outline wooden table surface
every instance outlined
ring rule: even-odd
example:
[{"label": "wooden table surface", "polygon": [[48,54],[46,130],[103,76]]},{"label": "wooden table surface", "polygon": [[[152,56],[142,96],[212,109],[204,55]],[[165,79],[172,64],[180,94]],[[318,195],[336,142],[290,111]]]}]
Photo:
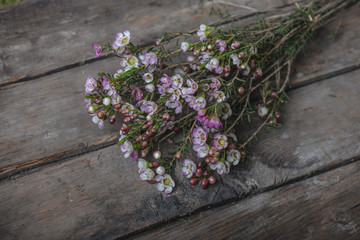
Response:
[{"label": "wooden table surface", "polygon": [[243,25],[253,20],[256,15],[265,11],[266,15],[279,14],[293,8],[293,0],[255,1],[238,0],[209,2],[193,0],[179,1],[164,0],[98,1],[25,0],[17,4],[0,10],[0,239],[114,239],[118,238],[149,239],[360,239],[360,22],[360,3],[339,13],[338,17],[319,30],[305,50],[306,54],[296,60],[291,78],[292,87],[288,92],[291,100],[284,107],[282,127],[276,131],[263,131],[254,146],[248,159],[229,174],[221,177],[221,183],[204,190],[179,181],[175,192],[169,196],[157,191],[155,187],[139,180],[136,163],[123,157],[117,144],[119,123],[98,130],[86,112],[83,100],[84,84],[87,77],[100,71],[113,72],[117,70],[118,62],[111,58],[94,58],[91,44],[111,41],[117,32],[129,29],[135,43],[145,46],[156,40],[164,32],[195,30],[201,24],[221,23],[229,27],[230,21],[208,14],[213,4],[226,9],[235,19],[235,24]]}]

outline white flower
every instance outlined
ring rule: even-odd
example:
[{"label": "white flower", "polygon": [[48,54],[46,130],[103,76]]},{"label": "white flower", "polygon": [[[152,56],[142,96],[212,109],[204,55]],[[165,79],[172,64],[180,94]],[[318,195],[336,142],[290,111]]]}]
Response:
[{"label": "white flower", "polygon": [[155,177],[155,173],[152,169],[148,168],[146,169],[145,169],[143,173],[140,174],[140,179],[143,180],[150,180],[154,178]]},{"label": "white flower", "polygon": [[148,165],[149,165],[147,161],[141,158],[140,159],[139,157],[138,162],[139,173],[143,173],[148,167]]},{"label": "white flower", "polygon": [[241,61],[237,56],[238,55],[232,54],[229,56],[232,58],[234,66],[235,65],[238,65],[242,62]]},{"label": "white flower", "polygon": [[122,33],[117,33],[115,39],[115,43],[114,41],[113,46],[115,46],[119,48],[120,47],[124,47],[129,44],[130,40],[130,32],[127,30],[126,30]]},{"label": "white flower", "polygon": [[230,162],[234,165],[237,165],[239,162],[241,158],[241,155],[239,151],[234,149],[230,149],[232,150],[227,151],[227,158],[226,160]]},{"label": "white flower", "polygon": [[208,155],[209,151],[209,146],[206,144],[202,146],[196,145],[193,146],[193,150],[196,151],[198,159],[199,158],[204,158]]},{"label": "white flower", "polygon": [[163,166],[159,166],[158,168],[157,166],[156,173],[159,175],[164,175],[165,173],[165,168]]},{"label": "white flower", "polygon": [[184,159],[182,163],[183,167],[182,166],[182,171],[183,175],[187,177],[187,178],[191,178],[195,172],[196,170],[196,165],[192,160],[188,159]]},{"label": "white flower", "polygon": [[217,100],[218,103],[225,101],[225,96],[224,92],[220,91],[216,91],[214,95],[214,96]]},{"label": "white flower", "polygon": [[220,109],[221,115],[222,115],[221,119],[224,120],[225,120],[232,115],[232,110],[229,103],[224,103],[224,104]]},{"label": "white flower", "polygon": [[215,58],[212,58],[206,65],[205,67],[210,70],[212,70],[218,67],[219,65],[219,60]]},{"label": "white flower", "polygon": [[154,78],[153,79],[153,74],[151,73],[145,73],[143,76],[143,80],[147,83],[148,83],[152,82]]},{"label": "white flower", "polygon": [[217,164],[213,165],[214,164],[209,164],[210,168],[213,170],[217,170],[218,174],[228,173],[228,171],[226,165],[222,162],[219,161]]},{"label": "white flower", "polygon": [[267,115],[268,113],[268,108],[264,106],[261,106],[258,110],[258,115],[261,117],[263,117]]},{"label": "white flower", "polygon": [[121,109],[123,110],[127,110],[128,112],[124,115],[127,116],[131,116],[133,114],[134,106],[129,103],[124,103],[126,104],[122,105]]},{"label": "white flower", "polygon": [[181,45],[181,50],[182,48],[183,52],[187,52],[189,50],[190,46],[191,45],[187,42],[182,42]]},{"label": "white flower", "polygon": [[131,69],[139,66],[139,62],[136,56],[132,55],[125,55],[124,58],[122,58],[120,62],[120,66],[124,68],[125,72]]},{"label": "white flower", "polygon": [[92,117],[92,121],[96,124],[97,124],[100,129],[102,129],[104,125],[104,121],[101,119],[99,119],[96,115]]},{"label": "white flower", "polygon": [[172,79],[172,87],[179,88],[181,88],[183,83],[183,78],[178,74],[174,74],[176,75],[172,76],[171,81]]},{"label": "white flower", "polygon": [[157,188],[159,191],[163,191],[167,194],[170,194],[175,186],[175,183],[171,176],[167,174],[162,175],[164,176],[158,175],[155,178],[155,180],[159,183],[157,184]]},{"label": "white flower", "polygon": [[133,151],[133,147],[130,141],[128,140],[125,141],[125,142],[121,144],[121,150],[124,154],[124,157],[127,158],[128,158]]},{"label": "white flower", "polygon": [[145,90],[148,92],[154,92],[155,88],[154,84],[148,84],[145,86]]}]

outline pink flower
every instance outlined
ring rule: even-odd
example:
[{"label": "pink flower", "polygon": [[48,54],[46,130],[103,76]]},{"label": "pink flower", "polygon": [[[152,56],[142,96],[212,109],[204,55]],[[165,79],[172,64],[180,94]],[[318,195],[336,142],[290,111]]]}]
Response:
[{"label": "pink flower", "polygon": [[92,117],[92,121],[96,124],[97,124],[100,129],[103,129],[104,125],[104,121],[101,119],[99,119],[96,115]]},{"label": "pink flower", "polygon": [[155,102],[151,101],[143,101],[141,106],[140,109],[142,111],[143,111],[149,115],[153,115],[156,111],[157,110],[157,106]]},{"label": "pink flower", "polygon": [[199,158],[204,158],[208,155],[209,151],[209,146],[206,144],[202,146],[196,145],[193,146],[193,150],[196,151],[198,159]]},{"label": "pink flower", "polygon": [[222,128],[223,126],[223,125],[217,116],[214,114],[209,120],[203,123],[206,127],[211,128]]},{"label": "pink flower", "polygon": [[120,66],[123,67],[125,72],[131,69],[139,66],[138,60],[136,56],[132,55],[128,55],[124,56],[120,61]]},{"label": "pink flower", "polygon": [[162,175],[164,176],[158,175],[155,178],[155,180],[159,183],[157,184],[157,188],[159,191],[163,191],[167,194],[170,194],[175,186],[175,183],[171,176],[167,174]]},{"label": "pink flower", "polygon": [[206,101],[203,97],[199,97],[195,100],[194,98],[189,104],[189,106],[195,110],[195,111],[199,111],[201,109],[206,107]]},{"label": "pink flower", "polygon": [[121,144],[121,150],[124,154],[124,157],[127,158],[128,158],[133,151],[133,147],[130,141],[128,140],[125,141],[125,142]]},{"label": "pink flower", "polygon": [[225,96],[224,92],[220,91],[216,91],[214,95],[214,96],[216,99],[218,103],[225,101]]},{"label": "pink flower", "polygon": [[169,88],[170,87],[172,83],[171,79],[168,75],[164,74],[163,73],[163,77],[160,78],[160,82],[162,83],[162,87],[167,88]]},{"label": "pink flower", "polygon": [[227,140],[227,136],[223,134],[218,133],[214,135],[214,138],[212,142],[212,146],[213,146],[218,150],[223,150],[221,149],[227,148],[228,144]]},{"label": "pink flower", "polygon": [[144,55],[140,55],[139,57],[142,62],[145,66],[146,67],[150,66],[148,65],[153,65],[157,64],[157,57],[155,53],[149,52]]},{"label": "pink flower", "polygon": [[182,163],[183,167],[182,166],[182,171],[183,175],[187,177],[187,178],[191,178],[195,172],[197,168],[195,163],[192,160],[188,159],[184,159]]},{"label": "pink flower", "polygon": [[92,44],[92,48],[93,47],[95,51],[94,52],[96,57],[100,57],[102,52],[102,47],[98,44],[94,44],[96,43]]},{"label": "pink flower", "polygon": [[132,92],[131,90],[131,95],[134,99],[136,101],[141,101],[143,98],[143,93],[139,87],[133,87]]},{"label": "pink flower", "polygon": [[155,173],[152,169],[148,168],[146,169],[145,169],[143,173],[140,174],[140,179],[145,181],[153,179],[155,177]]},{"label": "pink flower", "polygon": [[115,42],[114,40],[113,46],[117,47],[117,48],[121,47],[120,48],[124,47],[129,44],[130,40],[130,32],[127,30],[126,30],[122,33],[117,33],[115,37]]},{"label": "pink flower", "polygon": [[219,66],[219,60],[215,58],[213,58],[205,65],[205,69],[206,68],[210,70],[213,70]]},{"label": "pink flower", "polygon": [[217,90],[220,88],[220,82],[218,78],[213,78],[215,77],[211,78],[212,83],[210,84],[210,88],[211,88],[216,91]]},{"label": "pink flower", "polygon": [[198,127],[194,129],[192,133],[193,140],[193,144],[195,145],[204,146],[206,143],[208,135],[206,131],[201,127]]},{"label": "pink flower", "polygon": [[87,94],[93,93],[96,90],[97,86],[97,82],[92,76],[88,76],[88,77],[85,84],[85,90]]},{"label": "pink flower", "polygon": [[172,83],[172,87],[179,88],[181,88],[183,83],[183,79],[179,74],[175,74],[174,77],[173,75],[171,79]]}]

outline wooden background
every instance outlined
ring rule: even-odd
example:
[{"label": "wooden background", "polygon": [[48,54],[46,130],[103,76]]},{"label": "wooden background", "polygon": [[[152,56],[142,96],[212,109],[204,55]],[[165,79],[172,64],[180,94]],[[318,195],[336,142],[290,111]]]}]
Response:
[{"label": "wooden background", "polygon": [[284,108],[283,127],[275,132],[263,131],[248,160],[229,174],[222,177],[219,183],[204,190],[179,181],[175,192],[167,197],[153,186],[139,180],[135,162],[123,159],[117,144],[119,123],[100,130],[92,122],[85,109],[83,100],[84,84],[87,76],[102,71],[114,72],[118,66],[117,60],[109,58],[94,59],[91,44],[111,41],[117,32],[129,29],[135,43],[142,45],[152,44],[163,32],[186,31],[198,28],[201,23],[217,23],[230,24],[228,19],[208,15],[213,4],[228,10],[235,19],[235,24],[246,24],[258,14],[280,14],[293,8],[293,0],[255,1],[242,0],[202,2],[194,0],[174,1],[169,0],[95,1],[25,0],[15,5],[0,10],[0,239],[114,239],[118,238],[145,239],[272,239],[360,239],[360,44],[360,4],[355,5],[339,13],[338,17],[320,30],[306,50],[306,54],[298,58],[291,78],[292,88],[289,93],[291,100]]}]

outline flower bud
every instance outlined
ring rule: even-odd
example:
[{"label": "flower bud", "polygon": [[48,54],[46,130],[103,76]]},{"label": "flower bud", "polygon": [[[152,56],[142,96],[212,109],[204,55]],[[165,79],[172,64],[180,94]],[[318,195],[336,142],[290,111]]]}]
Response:
[{"label": "flower bud", "polygon": [[170,115],[167,113],[165,113],[162,115],[162,119],[165,120],[169,120],[170,119]]},{"label": "flower bud", "polygon": [[204,171],[200,168],[198,168],[195,173],[195,174],[197,177],[201,177],[203,172]]},{"label": "flower bud", "polygon": [[154,161],[152,163],[152,167],[158,167],[158,162]]},{"label": "flower bud", "polygon": [[158,168],[157,166],[156,173],[159,175],[164,175],[165,173],[165,168],[163,166],[159,166]]},{"label": "flower bud", "polygon": [[141,145],[144,149],[148,144],[148,142],[146,141],[142,141]]},{"label": "flower bud", "polygon": [[161,157],[161,152],[158,150],[153,152],[153,157],[156,159],[160,159]]},{"label": "flower bud", "polygon": [[148,153],[146,150],[141,150],[140,153],[140,157],[145,158]]},{"label": "flower bud", "polygon": [[238,41],[233,41],[231,45],[232,50],[233,49],[236,49],[240,47],[240,45]]},{"label": "flower bud", "polygon": [[109,120],[109,122],[110,124],[114,124],[116,119],[115,116],[112,116]]},{"label": "flower bud", "polygon": [[104,119],[105,117],[105,112],[103,111],[99,111],[97,114],[98,118],[100,119]]},{"label": "flower bud", "polygon": [[130,121],[130,117],[125,117],[123,120],[124,123],[128,123]]},{"label": "flower bud", "polygon": [[176,158],[179,159],[181,158],[181,152],[177,152],[176,154]]},{"label": "flower bud", "polygon": [[224,72],[227,73],[229,73],[231,68],[229,67],[231,66],[225,66],[224,68]]},{"label": "flower bud", "polygon": [[191,178],[190,181],[191,186],[192,185],[196,185],[197,183],[197,179],[195,178]]},{"label": "flower bud", "polygon": [[270,97],[273,98],[277,98],[277,94],[274,90],[272,93],[271,91]]},{"label": "flower bud", "polygon": [[244,55],[244,53],[243,52],[239,52],[237,55],[237,56],[240,60]]},{"label": "flower bud", "polygon": [[238,87],[240,88],[237,88],[237,91],[239,95],[243,95],[245,91],[246,90],[242,87]]},{"label": "flower bud", "polygon": [[90,105],[92,106],[89,106],[88,111],[88,113],[93,114],[95,111],[96,110],[94,106]]},{"label": "flower bud", "polygon": [[278,119],[280,119],[280,113],[278,112],[275,113],[275,118]]},{"label": "flower bud", "polygon": [[213,176],[211,176],[211,178],[210,176],[208,180],[210,184],[215,184],[216,182],[216,178]]},{"label": "flower bud", "polygon": [[201,188],[205,189],[208,185],[208,180],[207,179],[203,179],[202,181],[201,179],[200,186]]},{"label": "flower bud", "polygon": [[105,106],[106,106],[110,105],[111,101],[109,97],[107,97],[102,100],[104,101],[102,101]]}]

